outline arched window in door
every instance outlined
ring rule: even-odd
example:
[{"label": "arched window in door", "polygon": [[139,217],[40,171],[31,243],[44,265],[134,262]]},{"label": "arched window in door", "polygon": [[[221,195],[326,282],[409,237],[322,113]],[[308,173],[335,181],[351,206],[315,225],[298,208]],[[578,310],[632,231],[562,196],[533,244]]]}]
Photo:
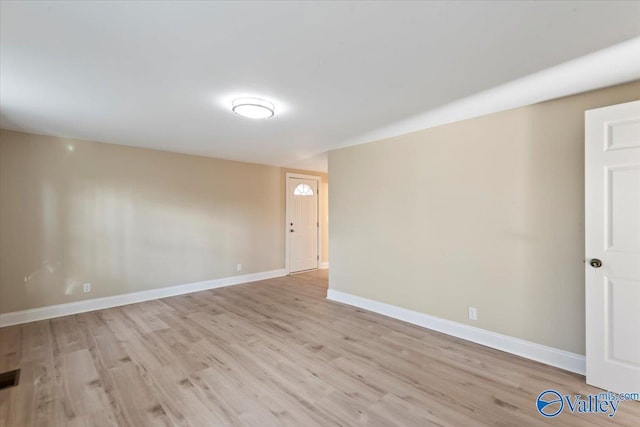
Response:
[{"label": "arched window in door", "polygon": [[294,190],[294,195],[299,196],[313,196],[314,192],[312,188],[307,184],[301,183],[296,186]]}]

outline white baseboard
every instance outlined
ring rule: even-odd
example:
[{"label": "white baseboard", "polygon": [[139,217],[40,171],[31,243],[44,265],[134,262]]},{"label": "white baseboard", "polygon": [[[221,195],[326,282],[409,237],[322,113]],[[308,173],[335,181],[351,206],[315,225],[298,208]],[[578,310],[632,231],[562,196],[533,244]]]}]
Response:
[{"label": "white baseboard", "polygon": [[320,262],[319,267],[319,269],[328,269],[329,267],[329,263],[328,261],[326,262]]},{"label": "white baseboard", "polygon": [[470,341],[476,343],[510,353],[569,371],[584,375],[586,371],[585,356],[535,343],[452,321],[368,299],[339,291],[329,289],[327,299],[361,308],[393,318]]},{"label": "white baseboard", "polygon": [[285,276],[286,270],[280,269],[270,271],[248,274],[167,287],[137,292],[68,303],[0,314],[0,327],[2,327],[58,317],[146,301],[228,286]]}]

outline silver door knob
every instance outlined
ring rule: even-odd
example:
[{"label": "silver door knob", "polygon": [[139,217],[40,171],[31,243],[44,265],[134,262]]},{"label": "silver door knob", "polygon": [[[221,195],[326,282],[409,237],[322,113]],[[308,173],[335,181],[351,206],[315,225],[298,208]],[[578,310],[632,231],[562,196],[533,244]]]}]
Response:
[{"label": "silver door knob", "polygon": [[590,265],[594,268],[600,268],[603,264],[601,260],[596,258],[590,260]]}]

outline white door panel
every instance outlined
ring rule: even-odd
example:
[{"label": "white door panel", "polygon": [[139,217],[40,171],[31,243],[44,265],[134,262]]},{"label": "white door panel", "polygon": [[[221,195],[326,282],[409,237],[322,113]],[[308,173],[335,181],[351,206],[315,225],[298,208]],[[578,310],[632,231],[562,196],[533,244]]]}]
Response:
[{"label": "white door panel", "polygon": [[586,271],[586,292],[587,382],[592,385],[616,392],[640,392],[640,101],[586,111],[585,147]]},{"label": "white door panel", "polygon": [[318,268],[318,227],[318,181],[310,179],[289,178],[287,185],[287,228],[289,255],[289,272],[296,272]]}]

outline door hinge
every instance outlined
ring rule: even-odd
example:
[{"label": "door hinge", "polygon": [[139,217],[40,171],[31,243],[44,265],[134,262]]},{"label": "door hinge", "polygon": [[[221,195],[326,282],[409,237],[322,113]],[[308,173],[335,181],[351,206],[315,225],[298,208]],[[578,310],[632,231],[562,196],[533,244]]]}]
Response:
[{"label": "door hinge", "polygon": [[319,262],[319,255],[317,255],[317,259]]},{"label": "door hinge", "polygon": [[319,222],[317,222],[317,227],[319,227]]}]

